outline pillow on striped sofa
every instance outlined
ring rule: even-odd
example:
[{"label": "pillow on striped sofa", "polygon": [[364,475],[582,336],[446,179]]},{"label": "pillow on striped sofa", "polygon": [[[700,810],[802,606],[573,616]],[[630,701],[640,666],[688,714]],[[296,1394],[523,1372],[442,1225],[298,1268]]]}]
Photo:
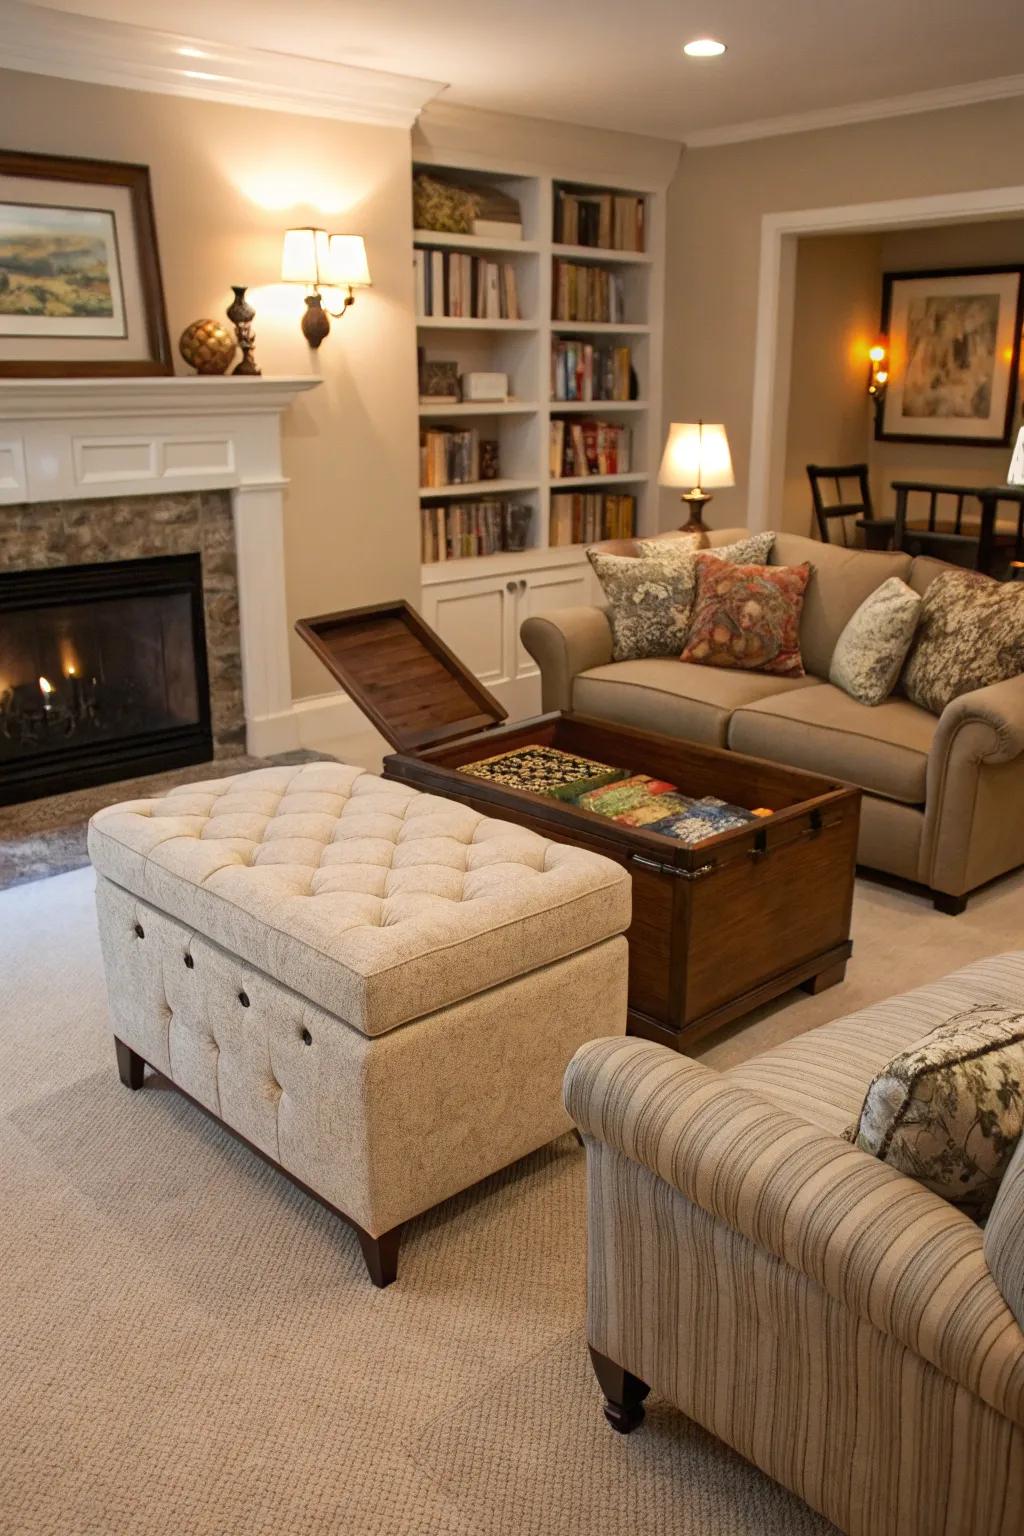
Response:
[{"label": "pillow on striped sofa", "polygon": [[891,1060],[870,1083],[858,1122],[847,1129],[844,1137],[980,1219],[988,1213],[1024,1128],[1024,1012],[1008,1006],[981,1004],[955,1015]]}]

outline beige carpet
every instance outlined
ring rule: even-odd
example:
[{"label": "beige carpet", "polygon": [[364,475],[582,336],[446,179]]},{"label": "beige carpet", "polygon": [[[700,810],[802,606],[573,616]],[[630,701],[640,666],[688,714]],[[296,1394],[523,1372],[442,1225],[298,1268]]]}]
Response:
[{"label": "beige carpet", "polygon": [[[604,1426],[583,1345],[583,1155],[568,1137],[410,1226],[397,1287],[378,1293],[367,1282],[352,1235],[167,1089],[128,1094],[115,1075],[92,911],[92,873],[86,869],[0,893],[0,1353],[0,1531],[15,1536],[435,1536],[827,1536],[831,1527],[664,1404],[654,1402],[644,1429],[624,1440]],[[858,954],[845,987],[772,1009],[712,1045],[705,1055],[721,1064],[856,1005],[1020,941],[1021,881],[985,893],[962,919],[940,918],[917,898],[864,884],[857,905]]]}]

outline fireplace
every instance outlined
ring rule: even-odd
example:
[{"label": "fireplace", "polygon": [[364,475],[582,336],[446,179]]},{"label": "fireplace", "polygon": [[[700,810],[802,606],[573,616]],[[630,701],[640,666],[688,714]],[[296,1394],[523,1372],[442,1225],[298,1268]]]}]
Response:
[{"label": "fireplace", "polygon": [[196,553],[0,574],[0,805],[211,759],[213,753],[201,557]]}]

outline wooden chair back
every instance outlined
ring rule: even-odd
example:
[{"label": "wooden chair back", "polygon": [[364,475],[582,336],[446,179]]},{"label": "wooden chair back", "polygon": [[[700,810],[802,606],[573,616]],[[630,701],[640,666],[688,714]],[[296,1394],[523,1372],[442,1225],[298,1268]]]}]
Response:
[{"label": "wooden chair back", "polygon": [[[862,541],[857,538],[856,519],[873,520],[875,515],[870,490],[867,463],[855,463],[841,466],[806,465],[806,470],[810,484],[814,511],[820,538],[823,542],[854,546]],[[826,493],[827,486],[831,488],[831,495]]]},{"label": "wooden chair back", "polygon": [[[969,487],[931,482],[893,481],[896,496],[895,547],[915,555],[926,554],[988,574],[1002,575],[1002,567],[1024,559],[1024,487],[1009,486]],[[1003,528],[997,526],[1001,507],[1007,503],[1016,509]]]}]

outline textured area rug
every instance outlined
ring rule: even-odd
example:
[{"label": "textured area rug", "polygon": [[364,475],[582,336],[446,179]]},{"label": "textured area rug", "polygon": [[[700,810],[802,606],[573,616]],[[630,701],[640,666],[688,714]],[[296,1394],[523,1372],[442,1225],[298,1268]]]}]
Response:
[{"label": "textured area rug", "polygon": [[[0,1531],[23,1536],[539,1536],[835,1536],[831,1526],[664,1403],[652,1399],[644,1428],[624,1440],[605,1426],[584,1345],[584,1155],[568,1136],[409,1225],[397,1285],[378,1293],[368,1282],[353,1234],[170,1090],[152,1084],[132,1095],[116,1079],[94,920],[92,871],[84,870],[0,892]],[[797,993],[709,1043],[704,1059],[725,1063],[984,954],[1018,945],[1023,881],[993,886],[956,920],[937,915],[917,896],[859,883],[855,915],[856,953],[847,984],[814,998]]]}]

